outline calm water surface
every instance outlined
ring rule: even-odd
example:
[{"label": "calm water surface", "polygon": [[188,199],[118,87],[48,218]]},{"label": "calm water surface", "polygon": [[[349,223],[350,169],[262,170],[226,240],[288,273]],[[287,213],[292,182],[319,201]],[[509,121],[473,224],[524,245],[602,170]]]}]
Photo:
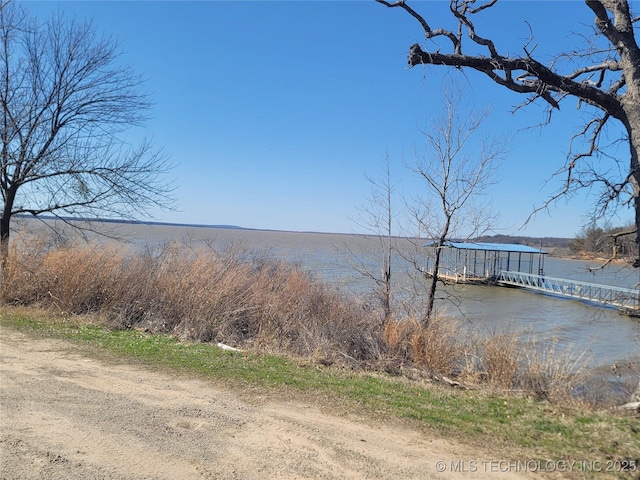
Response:
[{"label": "calm water surface", "polygon": [[[572,352],[590,359],[591,366],[607,369],[614,364],[623,365],[628,362],[640,364],[640,321],[620,314],[616,309],[599,307],[573,300],[561,299],[517,289],[483,286],[457,286],[451,287],[460,303],[457,307],[444,302],[437,305],[439,312],[460,319],[465,327],[475,331],[490,333],[505,330],[525,333],[539,344],[549,344],[556,342],[556,351]],[[375,269],[379,255],[371,254],[377,247],[376,242],[357,235],[352,235],[162,226],[136,226],[119,226],[116,234],[126,236],[135,245],[154,245],[175,241],[194,242],[207,241],[217,245],[239,244],[276,258],[298,262],[315,275],[341,288],[364,294],[371,292],[373,283],[357,272],[352,264],[355,256]],[[547,258],[545,264],[545,275],[609,285],[637,288],[640,283],[639,270],[618,266],[612,266],[592,272],[588,269],[599,265],[582,261]],[[400,262],[396,267],[395,279],[403,279]]]},{"label": "calm water surface", "polygon": [[[609,366],[615,363],[636,362],[640,359],[640,322],[618,313],[616,309],[599,307],[573,300],[561,299],[522,290],[483,286],[454,286],[454,290],[461,303],[456,307],[447,303],[437,305],[440,312],[460,319],[468,328],[479,331],[492,332],[503,330],[526,332],[540,344],[557,341],[557,349],[586,355],[594,366]],[[379,257],[368,254],[376,249],[376,242],[356,235],[329,234],[155,226],[141,227],[135,226],[135,242],[155,243],[176,240],[200,241],[205,239],[218,244],[237,243],[266,252],[273,257],[299,262],[316,275],[342,288],[361,293],[370,292],[373,284],[354,269],[353,263],[354,255],[366,262]],[[582,261],[546,258],[544,271],[547,275],[609,285],[637,288],[640,283],[640,273],[634,269],[618,266],[612,266],[592,272],[588,269],[599,265]]]}]

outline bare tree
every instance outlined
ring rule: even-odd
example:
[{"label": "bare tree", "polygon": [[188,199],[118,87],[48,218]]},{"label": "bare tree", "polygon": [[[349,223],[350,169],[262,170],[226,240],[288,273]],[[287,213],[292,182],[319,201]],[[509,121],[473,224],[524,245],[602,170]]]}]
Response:
[{"label": "bare tree", "polygon": [[370,176],[366,177],[372,188],[367,202],[360,207],[362,217],[355,222],[367,231],[366,238],[372,240],[376,246],[372,255],[374,258],[372,262],[350,250],[352,262],[358,272],[375,283],[377,296],[380,300],[386,321],[392,316],[392,300],[393,296],[392,281],[392,268],[393,254],[396,249],[395,244],[396,240],[393,234],[394,223],[396,216],[394,209],[393,200],[395,185],[392,181],[389,157],[385,154],[384,161],[384,169],[379,178]]},{"label": "bare tree", "polygon": [[[410,66],[429,64],[472,69],[485,75],[498,85],[528,97],[521,107],[541,98],[548,107],[548,121],[552,121],[552,114],[568,96],[577,99],[578,105],[590,110],[594,114],[571,140],[570,148],[565,165],[556,173],[563,178],[563,188],[551,197],[541,208],[545,208],[553,201],[578,189],[600,187],[601,194],[593,213],[603,217],[610,208],[632,203],[635,210],[635,228],[627,233],[636,233],[636,243],[640,246],[640,185],[640,51],[636,38],[640,17],[632,14],[629,0],[585,0],[585,5],[595,16],[593,38],[583,37],[583,48],[564,52],[545,63],[534,58],[534,47],[530,38],[523,46],[520,56],[499,50],[495,42],[480,33],[473,16],[481,12],[486,17],[490,8],[496,6],[497,0],[450,0],[449,9],[457,22],[457,29],[432,28],[426,17],[409,6],[406,0],[393,1],[375,0],[383,5],[404,10],[419,23],[427,40],[432,41],[439,37],[450,47],[450,52],[440,52],[442,44],[427,52],[417,43],[409,48],[408,62]],[[604,152],[607,146],[603,138],[606,124],[618,121],[624,132],[623,142],[628,144],[629,150],[628,164],[617,175],[617,169],[603,169],[589,159],[603,157],[615,165],[618,160]],[[634,266],[640,267],[640,255],[634,260]],[[430,4],[429,8],[436,8],[436,4]],[[467,36],[470,42],[463,43]]]},{"label": "bare tree", "polygon": [[0,225],[0,244],[3,261],[7,258],[11,217],[18,214],[126,218],[149,214],[151,206],[172,206],[171,187],[163,178],[170,168],[164,155],[153,150],[148,140],[134,147],[126,139],[127,129],[143,124],[150,104],[141,79],[130,67],[116,63],[119,57],[118,44],[112,39],[99,37],[91,24],[65,20],[61,15],[55,15],[42,24],[32,17],[18,4],[13,2],[0,6],[0,96],[1,114],[0,186],[3,201]]},{"label": "bare tree", "polygon": [[[416,238],[430,238],[434,253],[433,262],[423,274],[429,277],[426,307],[423,314],[423,325],[428,327],[433,313],[438,284],[443,281],[440,274],[442,247],[453,239],[469,239],[483,235],[495,226],[496,218],[489,201],[481,202],[481,198],[493,183],[496,164],[505,154],[505,141],[489,140],[483,135],[482,128],[489,114],[488,109],[478,114],[466,108],[462,114],[462,93],[451,89],[445,91],[443,97],[444,110],[442,116],[432,121],[428,128],[421,132],[425,140],[425,152],[416,154],[412,163],[406,166],[423,181],[425,193],[408,200],[407,209],[417,228]],[[411,261],[418,269],[422,269],[420,256]]]}]

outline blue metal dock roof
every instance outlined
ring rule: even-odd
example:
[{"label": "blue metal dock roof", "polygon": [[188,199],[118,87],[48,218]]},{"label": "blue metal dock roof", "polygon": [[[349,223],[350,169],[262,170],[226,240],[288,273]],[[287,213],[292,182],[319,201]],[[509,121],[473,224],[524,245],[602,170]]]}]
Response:
[{"label": "blue metal dock roof", "polygon": [[[478,242],[456,242],[446,241],[443,246],[459,249],[470,250],[493,251],[497,251],[521,253],[527,253],[546,254],[547,252],[536,248],[525,245],[513,244],[490,243]],[[423,245],[433,247],[436,242],[430,242]]]}]

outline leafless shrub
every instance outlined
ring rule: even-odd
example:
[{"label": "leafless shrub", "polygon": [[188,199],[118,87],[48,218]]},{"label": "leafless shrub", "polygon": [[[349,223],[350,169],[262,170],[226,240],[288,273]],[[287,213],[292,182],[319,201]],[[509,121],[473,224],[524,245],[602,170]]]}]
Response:
[{"label": "leafless shrub", "polygon": [[422,327],[415,330],[412,339],[412,352],[414,361],[418,366],[425,367],[432,371],[444,374],[451,374],[459,370],[461,360],[464,356],[465,349],[459,337],[459,329],[458,323],[449,319],[436,318],[432,318],[428,327]]},{"label": "leafless shrub", "polygon": [[26,245],[18,241],[14,241],[11,246],[11,251],[9,255],[11,260],[5,263],[2,279],[0,298],[4,304],[21,305],[32,305],[37,303],[41,294],[42,289],[40,288],[37,275],[38,265],[41,261],[43,255],[44,245],[41,241],[34,241]]},{"label": "leafless shrub", "polygon": [[519,360],[518,345],[518,336],[507,333],[500,333],[488,337],[482,340],[482,354],[481,358],[482,372],[486,376],[486,380],[489,385],[500,388],[512,388],[517,381]]},{"label": "leafless shrub", "polygon": [[523,358],[518,376],[518,383],[521,388],[538,398],[554,402],[572,403],[580,398],[579,391],[588,378],[587,360],[584,353],[576,353],[569,350],[557,351],[557,339],[540,346],[535,339],[531,338],[523,348]]},{"label": "leafless shrub", "polygon": [[477,336],[469,339],[470,350],[474,354],[467,356],[462,376],[465,381],[484,384],[503,393],[515,393],[553,402],[586,404],[592,401],[585,395],[594,383],[585,353],[577,353],[570,349],[557,350],[557,340],[540,344],[532,335],[526,336],[522,333],[509,332],[496,332],[484,337]]},{"label": "leafless shrub", "polygon": [[27,305],[36,304],[55,307],[61,313],[81,314],[96,311],[101,306],[102,300],[108,293],[109,287],[113,282],[118,270],[118,259],[116,249],[110,248],[92,249],[88,247],[72,247],[50,248],[45,242],[35,242],[20,246],[15,245],[9,270],[5,274],[3,285],[3,300],[7,303]]},{"label": "leafless shrub", "polygon": [[325,363],[339,362],[361,367],[380,367],[397,373],[405,365],[442,375],[458,375],[459,381],[483,383],[504,392],[517,392],[556,402],[574,401],[588,388],[585,356],[556,350],[556,343],[540,345],[532,338],[524,342],[521,334],[505,332],[483,337],[468,332],[462,337],[459,323],[446,317],[434,317],[427,327],[413,317],[403,319],[385,318],[382,309],[372,307],[363,299],[346,294],[318,280],[297,265],[255,255],[240,247],[225,248],[221,251],[211,246],[194,247],[173,243],[135,253],[111,244],[98,247],[79,245],[56,247],[41,241],[16,245],[3,287],[2,300],[5,304],[46,307],[67,315],[92,315],[116,328],[136,328],[173,334],[186,339],[208,342],[217,341],[262,352],[297,356]]},{"label": "leafless shrub", "polygon": [[435,373],[451,375],[460,369],[461,362],[465,355],[465,346],[459,337],[458,323],[452,320],[435,317],[426,328],[421,322],[413,318],[402,320],[389,319],[384,326],[383,336],[390,354],[398,360],[404,363],[408,363]]},{"label": "leafless shrub", "polygon": [[416,322],[408,320],[398,320],[394,318],[388,318],[384,323],[382,335],[386,346],[386,355],[397,364],[402,365],[412,363],[411,344],[411,338],[416,327]]},{"label": "leafless shrub", "polygon": [[46,245],[25,244],[15,248],[13,268],[5,276],[7,288],[3,288],[2,302],[18,305],[39,305],[69,315],[98,314],[114,328],[142,328],[156,332],[172,333],[184,338],[202,341],[219,341],[272,352],[319,358],[324,361],[375,362],[381,355],[380,323],[379,314],[365,304],[316,280],[299,266],[254,256],[248,249],[226,245],[220,251],[212,246],[193,247],[175,243],[135,253],[113,245],[94,247],[79,245],[51,248]]}]

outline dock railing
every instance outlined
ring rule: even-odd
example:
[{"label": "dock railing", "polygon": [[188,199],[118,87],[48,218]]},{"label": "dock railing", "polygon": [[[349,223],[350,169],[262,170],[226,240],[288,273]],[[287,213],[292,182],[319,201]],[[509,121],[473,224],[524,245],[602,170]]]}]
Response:
[{"label": "dock railing", "polygon": [[610,286],[533,274],[509,271],[502,271],[497,280],[498,284],[521,287],[560,296],[573,298],[617,307],[625,310],[636,311],[640,309],[640,290],[636,289]]}]

